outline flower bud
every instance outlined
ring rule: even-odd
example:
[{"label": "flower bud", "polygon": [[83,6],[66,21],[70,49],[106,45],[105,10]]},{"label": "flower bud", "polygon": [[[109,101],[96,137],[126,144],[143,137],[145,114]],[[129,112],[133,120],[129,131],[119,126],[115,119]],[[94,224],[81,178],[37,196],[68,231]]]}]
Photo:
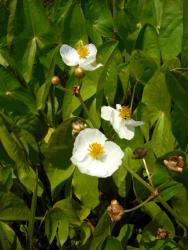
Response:
[{"label": "flower bud", "polygon": [[178,172],[182,172],[183,170],[184,165],[184,161],[182,156],[171,156],[168,160],[164,160],[164,163],[167,168],[173,171]]},{"label": "flower bud", "polygon": [[161,240],[167,238],[169,234],[167,230],[166,230],[161,227],[159,227],[156,234],[156,239]]},{"label": "flower bud", "polygon": [[144,158],[147,154],[147,149],[143,148],[144,147],[140,147],[138,148],[137,148],[134,150],[132,158],[135,159],[140,159]]},{"label": "flower bud", "polygon": [[78,67],[75,68],[74,73],[77,78],[83,78],[85,76],[85,72],[82,68],[78,66]]},{"label": "flower bud", "polygon": [[51,79],[51,83],[54,85],[58,85],[61,84],[61,79],[57,76],[53,76]]},{"label": "flower bud", "polygon": [[76,120],[72,122],[72,135],[76,135],[77,134],[86,127],[88,126],[82,122],[84,121],[78,120]]},{"label": "flower bud", "polygon": [[79,85],[77,85],[73,87],[73,94],[76,96],[78,96],[80,92],[81,88],[81,86]]},{"label": "flower bud", "polygon": [[112,200],[110,206],[108,206],[107,210],[108,214],[110,217],[112,222],[118,221],[121,220],[121,219],[125,212],[124,213],[124,208],[121,206],[117,200]]}]

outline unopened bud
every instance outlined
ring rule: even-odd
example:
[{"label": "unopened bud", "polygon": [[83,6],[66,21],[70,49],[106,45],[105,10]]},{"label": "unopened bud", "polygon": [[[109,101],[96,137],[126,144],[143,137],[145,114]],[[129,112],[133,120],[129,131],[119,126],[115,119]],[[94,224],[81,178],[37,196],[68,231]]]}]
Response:
[{"label": "unopened bud", "polygon": [[161,227],[159,227],[156,234],[156,239],[161,240],[167,238],[169,234],[167,230],[166,230]]},{"label": "unopened bud", "polygon": [[72,124],[72,135],[76,135],[77,134],[82,130],[88,126],[80,120],[75,120],[77,121],[73,121]]},{"label": "unopened bud", "polygon": [[77,78],[83,78],[85,76],[85,72],[82,68],[78,66],[78,67],[75,68],[74,73]]},{"label": "unopened bud", "polygon": [[171,156],[168,160],[164,160],[164,163],[168,169],[172,170],[176,172],[182,172],[183,170],[184,165],[184,161],[182,156]]},{"label": "unopened bud", "polygon": [[107,210],[108,214],[110,217],[112,222],[118,221],[121,220],[121,219],[125,212],[124,213],[124,208],[121,206],[117,200],[112,200],[110,206],[108,206]]},{"label": "unopened bud", "polygon": [[78,96],[80,92],[81,87],[79,86],[81,85],[77,85],[73,87],[73,94],[76,96]]},{"label": "unopened bud", "polygon": [[135,159],[142,159],[146,156],[147,152],[147,149],[140,147],[138,148],[137,148],[134,150],[132,158]]},{"label": "unopened bud", "polygon": [[61,84],[61,79],[57,76],[53,76],[51,79],[51,83],[54,85],[58,85]]}]

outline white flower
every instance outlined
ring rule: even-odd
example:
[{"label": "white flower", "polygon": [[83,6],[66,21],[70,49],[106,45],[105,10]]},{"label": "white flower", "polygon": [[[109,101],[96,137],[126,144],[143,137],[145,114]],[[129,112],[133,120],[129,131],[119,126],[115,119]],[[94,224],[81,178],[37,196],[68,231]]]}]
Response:
[{"label": "white flower", "polygon": [[78,47],[77,49],[73,48],[68,45],[65,44],[61,46],[60,51],[61,56],[64,63],[69,66],[78,66],[83,69],[86,70],[92,71],[104,65],[101,64],[96,64],[96,59],[97,49],[94,44],[90,44],[83,46],[83,45]]},{"label": "white flower", "polygon": [[101,109],[101,117],[105,120],[110,121],[110,122],[114,129],[121,139],[125,139],[130,140],[134,137],[135,130],[135,126],[136,127],[144,124],[143,123],[142,121],[136,121],[132,119],[131,118],[131,112],[128,106],[121,106],[120,104],[116,104],[116,109],[113,108],[109,106],[103,106]]},{"label": "white flower", "polygon": [[113,142],[107,140],[104,134],[98,130],[93,128],[86,128],[80,132],[75,141],[73,150],[73,154],[71,158],[72,163],[77,166],[82,173],[87,174],[92,176],[103,177],[107,177],[112,175],[118,168],[121,165],[124,154],[118,145]]}]

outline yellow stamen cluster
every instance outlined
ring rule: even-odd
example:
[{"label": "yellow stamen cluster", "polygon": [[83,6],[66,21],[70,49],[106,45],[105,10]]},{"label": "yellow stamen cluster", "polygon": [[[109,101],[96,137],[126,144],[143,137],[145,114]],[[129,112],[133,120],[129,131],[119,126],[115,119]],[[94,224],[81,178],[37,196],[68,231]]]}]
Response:
[{"label": "yellow stamen cluster", "polygon": [[97,159],[101,157],[104,152],[104,149],[102,145],[98,143],[93,143],[89,145],[89,150],[88,148],[89,154],[92,158]]},{"label": "yellow stamen cluster", "polygon": [[130,118],[131,116],[131,111],[129,107],[127,106],[122,106],[122,107],[119,111],[119,116],[124,119]]},{"label": "yellow stamen cluster", "polygon": [[89,49],[85,46],[81,46],[77,48],[77,53],[79,54],[80,58],[86,58],[87,57],[89,53]]}]

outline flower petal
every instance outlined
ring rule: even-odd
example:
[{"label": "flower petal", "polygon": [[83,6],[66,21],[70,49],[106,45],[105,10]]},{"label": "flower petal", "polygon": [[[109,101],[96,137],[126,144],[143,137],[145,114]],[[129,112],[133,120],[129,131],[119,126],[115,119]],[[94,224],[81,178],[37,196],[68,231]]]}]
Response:
[{"label": "flower petal", "polygon": [[73,155],[71,159],[79,161],[82,161],[88,154],[89,145],[96,142],[102,144],[100,145],[104,145],[104,144],[107,139],[103,133],[96,129],[92,128],[86,128],[80,132],[76,138],[75,143],[74,141]]},{"label": "flower petal", "polygon": [[117,132],[120,138],[123,139],[131,140],[134,136],[135,132],[135,128],[130,126],[125,126],[125,123],[124,125],[120,127],[119,131]]},{"label": "flower petal", "polygon": [[114,109],[109,106],[102,106],[101,111],[101,118],[107,121],[110,121],[112,114],[112,113]]},{"label": "flower petal", "polygon": [[119,146],[113,142],[109,141],[108,140],[105,144],[105,154],[107,155],[105,159],[104,160],[104,164],[108,165],[107,172],[106,178],[108,176],[111,176],[119,167],[122,163],[122,158],[124,157],[124,153],[123,152]]},{"label": "flower petal", "polygon": [[76,50],[76,49],[73,48],[68,45],[65,44],[61,46],[60,51],[61,56],[64,63],[69,66],[75,66],[79,64],[79,56]]},{"label": "flower petal", "polygon": [[87,64],[87,62],[83,62],[85,63],[81,63],[79,64],[82,69],[90,71],[93,71],[97,69],[102,66],[104,65],[100,63],[96,65],[95,66],[91,64]]},{"label": "flower petal", "polygon": [[126,127],[127,126],[131,126],[135,127],[140,126],[144,124],[144,122],[140,121],[136,121],[132,119],[126,119],[125,122]]}]

